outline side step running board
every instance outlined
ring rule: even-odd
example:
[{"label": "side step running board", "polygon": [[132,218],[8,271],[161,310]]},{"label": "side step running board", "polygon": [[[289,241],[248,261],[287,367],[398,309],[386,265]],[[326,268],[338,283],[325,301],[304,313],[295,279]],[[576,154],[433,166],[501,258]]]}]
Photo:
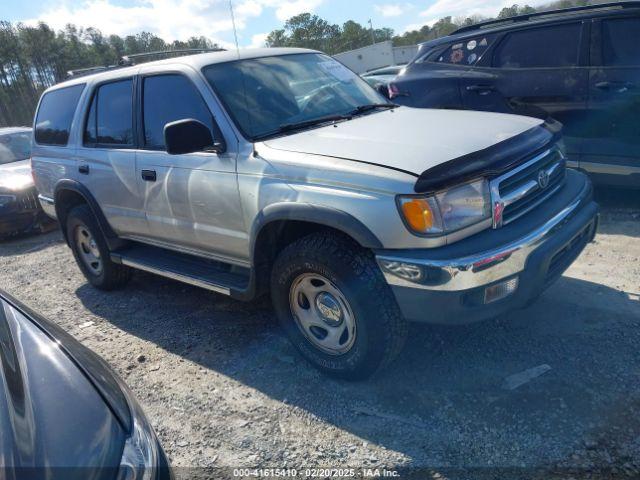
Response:
[{"label": "side step running board", "polygon": [[112,261],[178,281],[219,293],[236,297],[244,297],[247,292],[250,282],[250,269],[235,267],[196,256],[175,252],[157,247],[139,244],[134,244],[110,253]]}]

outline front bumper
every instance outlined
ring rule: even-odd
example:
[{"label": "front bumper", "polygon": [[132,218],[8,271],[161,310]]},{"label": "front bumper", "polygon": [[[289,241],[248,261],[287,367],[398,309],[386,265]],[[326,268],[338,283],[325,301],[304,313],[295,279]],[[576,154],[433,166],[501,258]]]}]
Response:
[{"label": "front bumper", "polygon": [[24,191],[16,192],[9,192],[1,191],[0,195],[8,195],[15,198],[12,202],[0,207],[0,236],[16,234],[30,231],[38,227],[44,222],[46,218],[37,200],[35,187]]},{"label": "front bumper", "polygon": [[[584,174],[569,170],[563,188],[542,204],[538,209],[500,229],[490,229],[451,245],[433,249],[409,250],[380,250],[376,252],[376,258],[394,294],[404,316],[409,320],[433,323],[462,324],[489,318],[510,309],[524,306],[536,297],[565,271],[595,234],[598,218],[598,206],[592,199],[591,183]],[[518,286],[509,294],[488,304],[486,297],[487,288],[509,282]],[[404,271],[404,278],[395,272]],[[409,281],[409,271],[415,279]]]}]

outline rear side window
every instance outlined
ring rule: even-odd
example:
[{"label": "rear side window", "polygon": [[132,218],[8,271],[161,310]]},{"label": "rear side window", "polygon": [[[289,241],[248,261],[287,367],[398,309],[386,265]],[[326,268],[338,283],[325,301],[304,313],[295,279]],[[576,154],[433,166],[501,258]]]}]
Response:
[{"label": "rear side window", "polygon": [[483,35],[475,38],[469,38],[465,40],[457,42],[449,46],[441,53],[436,52],[427,57],[425,61],[430,61],[440,63],[468,65],[475,65],[485,52],[491,45],[496,37],[489,35]]},{"label": "rear side window", "polygon": [[36,119],[35,136],[35,143],[53,145],[67,145],[72,121],[81,94],[84,88],[84,84],[59,89],[46,93],[42,98]]},{"label": "rear side window", "polygon": [[569,67],[578,65],[578,59],[581,24],[566,24],[536,29],[531,29],[510,33],[498,46],[494,55],[494,66],[501,68],[527,68],[550,67]]},{"label": "rear side window", "polygon": [[640,53],[637,42],[633,40],[637,36],[640,29],[640,18],[630,18],[628,19],[621,19],[607,20],[602,22],[602,42],[603,64],[607,66],[635,66],[640,65]]},{"label": "rear side window", "polygon": [[167,123],[184,119],[196,119],[208,126],[215,138],[213,127],[213,118],[206,104],[195,87],[186,77],[176,74],[150,76],[144,79],[143,90],[143,118],[145,146],[156,149],[164,148],[164,127]]},{"label": "rear side window", "polygon": [[98,87],[93,97],[87,118],[84,135],[84,144],[96,145],[133,146],[133,119],[132,96],[132,80],[128,79],[111,83],[104,84]]}]

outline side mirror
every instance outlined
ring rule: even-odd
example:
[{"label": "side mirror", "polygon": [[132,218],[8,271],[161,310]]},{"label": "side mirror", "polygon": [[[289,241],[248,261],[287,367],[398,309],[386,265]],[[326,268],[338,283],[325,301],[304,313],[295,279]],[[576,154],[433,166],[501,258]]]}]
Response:
[{"label": "side mirror", "polygon": [[380,83],[375,86],[375,90],[379,92],[384,98],[389,98],[389,94],[388,87],[386,83]]},{"label": "side mirror", "polygon": [[166,124],[163,131],[166,149],[167,153],[174,155],[191,153],[204,151],[206,150],[220,152],[224,151],[224,143],[215,143],[210,129],[200,121],[193,119],[183,119]]}]

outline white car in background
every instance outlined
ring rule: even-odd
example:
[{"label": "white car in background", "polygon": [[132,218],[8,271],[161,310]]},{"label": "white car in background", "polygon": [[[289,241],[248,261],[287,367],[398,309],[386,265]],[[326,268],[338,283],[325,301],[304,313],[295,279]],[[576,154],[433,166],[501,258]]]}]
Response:
[{"label": "white car in background", "polygon": [[381,68],[366,72],[360,75],[365,81],[375,88],[379,85],[387,86],[400,72],[404,67],[404,65],[395,65]]},{"label": "white car in background", "polygon": [[32,231],[40,231],[52,222],[44,213],[37,199],[37,193],[31,173],[30,155],[31,151],[32,129],[27,127],[10,127],[8,128],[0,128],[0,238],[20,233],[24,233]]}]

